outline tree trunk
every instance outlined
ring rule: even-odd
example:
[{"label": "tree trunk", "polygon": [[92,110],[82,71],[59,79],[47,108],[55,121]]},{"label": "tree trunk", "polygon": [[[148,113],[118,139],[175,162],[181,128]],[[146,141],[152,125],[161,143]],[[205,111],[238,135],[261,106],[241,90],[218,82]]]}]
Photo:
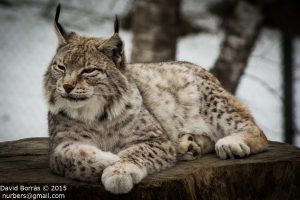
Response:
[{"label": "tree trunk", "polygon": [[250,54],[257,38],[260,32],[261,27],[263,20],[263,16],[260,7],[252,4],[245,0],[238,0],[230,17],[226,20],[225,29],[225,38],[221,46],[219,56],[214,65],[211,71],[219,80],[225,89],[234,94],[235,92],[241,76],[243,73],[247,63]]},{"label": "tree trunk", "polygon": [[294,91],[293,65],[293,46],[294,32],[295,16],[295,12],[294,7],[295,9],[296,4],[295,0],[281,0],[283,12],[282,15],[282,50],[283,72],[283,80],[284,102],[284,117],[283,115],[284,121],[284,128],[285,142],[290,143],[288,144],[293,144],[294,136],[294,106],[293,95]]},{"label": "tree trunk", "polygon": [[133,36],[133,45],[131,57],[131,62],[158,62],[171,60],[175,60],[177,39],[179,32],[179,22],[180,4],[180,0],[136,0],[134,13],[133,18],[132,26]]},{"label": "tree trunk", "polygon": [[244,159],[226,160],[221,160],[214,154],[207,154],[196,160],[176,163],[174,167],[148,176],[138,184],[127,194],[115,195],[110,193],[105,190],[101,182],[92,183],[73,180],[59,176],[51,172],[49,164],[49,138],[29,138],[24,140],[0,143],[0,198],[19,199],[21,194],[41,195],[45,198],[50,199],[83,199],[120,200],[141,199],[145,200],[182,199],[196,200],[207,199],[214,200],[220,199],[224,200],[241,199],[300,199],[300,194],[299,190],[300,186],[300,149],[294,146],[289,145],[276,142],[269,142],[269,149],[265,152],[250,156]]}]

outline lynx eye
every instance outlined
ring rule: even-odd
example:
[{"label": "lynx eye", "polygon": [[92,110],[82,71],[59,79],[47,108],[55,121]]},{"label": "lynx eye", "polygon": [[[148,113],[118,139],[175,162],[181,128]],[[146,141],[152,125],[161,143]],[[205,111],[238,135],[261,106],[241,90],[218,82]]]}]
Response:
[{"label": "lynx eye", "polygon": [[60,65],[58,65],[58,68],[63,71],[65,71],[65,67]]},{"label": "lynx eye", "polygon": [[85,69],[81,72],[87,74],[89,73],[91,73],[97,70],[95,68],[91,68],[89,69]]}]

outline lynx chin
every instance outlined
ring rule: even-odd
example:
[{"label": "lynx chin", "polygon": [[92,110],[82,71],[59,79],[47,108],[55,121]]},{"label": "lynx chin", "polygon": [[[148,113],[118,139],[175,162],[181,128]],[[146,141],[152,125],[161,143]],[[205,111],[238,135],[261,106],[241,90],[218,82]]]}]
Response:
[{"label": "lynx chin", "polygon": [[101,181],[107,190],[116,194],[129,192],[133,187],[149,174],[169,168],[178,160],[193,160],[208,152],[215,152],[222,159],[233,158],[241,158],[266,150],[268,146],[268,141],[262,130],[258,127],[246,106],[225,90],[214,76],[199,66],[186,62],[141,63],[127,64],[125,60],[123,42],[119,35],[119,23],[117,17],[114,25],[115,33],[109,38],[102,38],[82,36],[67,30],[58,23],[60,5],[58,5],[54,22],[55,31],[58,39],[58,45],[57,50],[45,73],[43,83],[44,93],[49,107],[48,118],[48,130],[50,138],[50,164],[53,171],[59,175],[84,181]]}]

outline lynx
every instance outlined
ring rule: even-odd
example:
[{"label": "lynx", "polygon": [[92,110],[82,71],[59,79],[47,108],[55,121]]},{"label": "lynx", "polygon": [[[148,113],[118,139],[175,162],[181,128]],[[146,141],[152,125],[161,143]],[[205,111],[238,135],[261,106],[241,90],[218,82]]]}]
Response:
[{"label": "lynx", "polygon": [[178,160],[193,160],[204,154],[215,151],[221,159],[234,158],[240,158],[266,150],[268,146],[267,139],[262,130],[255,124],[254,120],[246,106],[225,90],[214,76],[202,68],[191,63],[175,61],[171,62],[126,64],[124,53],[124,45],[119,35],[119,22],[116,16],[113,36],[107,39],[101,38],[82,36],[63,28],[58,22],[60,10],[60,5],[58,5],[54,22],[55,31],[58,38],[58,45],[56,53],[49,65],[44,76],[44,92],[49,108],[48,117],[50,144],[50,166],[53,172],[66,177],[87,181],[102,181],[106,190],[116,194],[129,192],[133,187],[149,174],[169,168]]}]

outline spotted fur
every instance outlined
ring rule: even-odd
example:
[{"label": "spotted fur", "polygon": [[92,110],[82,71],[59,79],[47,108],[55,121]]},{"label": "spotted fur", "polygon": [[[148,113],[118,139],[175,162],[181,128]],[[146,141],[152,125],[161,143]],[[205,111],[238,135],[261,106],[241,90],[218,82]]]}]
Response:
[{"label": "spotted fur", "polygon": [[267,148],[267,140],[263,132],[255,123],[247,107],[222,88],[217,79],[211,74],[200,67],[186,62],[176,62],[137,64],[126,64],[123,50],[124,45],[118,33],[119,27],[117,18],[115,24],[115,34],[107,39],[82,36],[67,30],[58,23],[60,6],[58,6],[54,24],[58,40],[58,46],[57,51],[44,76],[44,92],[49,108],[48,117],[51,155],[50,160],[51,169],[56,173],[63,176],[88,181],[102,181],[106,189],[113,193],[127,193],[147,175],[171,167],[177,159],[184,160],[192,160],[204,154],[215,150],[221,159],[241,157],[260,152]]}]

